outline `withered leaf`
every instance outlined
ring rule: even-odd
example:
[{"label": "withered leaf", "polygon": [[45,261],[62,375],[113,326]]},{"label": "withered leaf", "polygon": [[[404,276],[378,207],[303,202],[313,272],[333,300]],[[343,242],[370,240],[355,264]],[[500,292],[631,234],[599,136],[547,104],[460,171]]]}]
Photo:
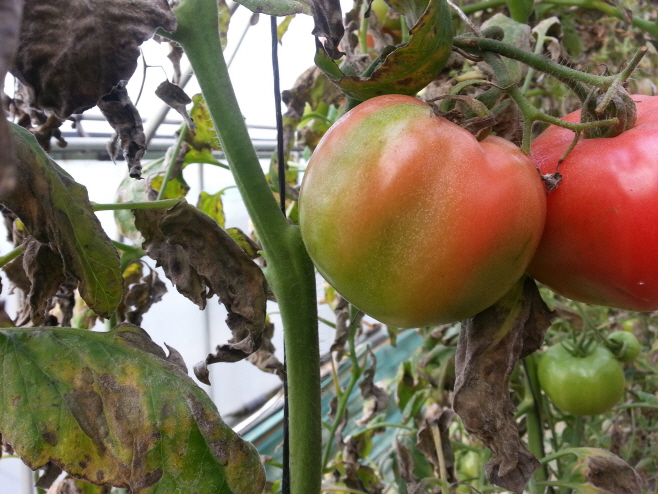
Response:
[{"label": "withered leaf", "polygon": [[274,333],[274,324],[269,321],[267,317],[262,337],[262,342],[259,349],[254,353],[248,356],[247,360],[262,370],[269,373],[275,374],[283,381],[285,377],[285,370],[284,366],[275,355],[275,348],[272,342],[272,340]]},{"label": "withered leaf", "polygon": [[449,482],[456,482],[455,467],[455,458],[449,436],[449,427],[455,415],[455,411],[448,409],[444,409],[438,417],[430,421],[426,420],[417,433],[416,449],[423,454],[438,472],[440,467],[439,457],[437,451],[437,442],[434,437],[435,431],[437,428],[441,438],[441,449],[444,460]]},{"label": "withered leaf", "polygon": [[414,466],[412,451],[405,445],[396,439],[396,452],[400,477],[407,482],[414,483],[419,479],[413,474]]},{"label": "withered leaf", "polygon": [[[143,263],[138,261],[129,265],[124,274],[124,278],[126,285],[126,291],[122,300],[117,309],[119,321],[133,324],[140,325],[144,314],[148,311],[153,304],[159,302],[167,291],[166,285],[160,280],[156,271],[147,266],[149,273],[145,275],[143,273]],[[134,271],[134,276],[127,275],[127,273],[132,274]]]},{"label": "withered leaf", "polygon": [[192,103],[192,99],[188,96],[182,88],[178,85],[165,80],[158,87],[155,92],[158,97],[182,116],[186,122],[189,130],[195,131],[196,125],[193,119],[191,118],[186,109],[186,105]]},{"label": "withered leaf", "polygon": [[64,276],[77,279],[80,294],[90,308],[103,317],[108,317],[114,312],[123,295],[123,281],[119,268],[119,255],[102,228],[89,201],[86,188],[76,182],[47,155],[41,149],[33,135],[12,123],[14,157],[19,179],[18,186],[9,193],[0,195],[0,202],[18,216],[28,233],[42,244],[46,244],[62,258]]},{"label": "withered leaf", "polygon": [[47,494],[110,494],[112,488],[109,486],[98,486],[67,476],[67,477],[56,481],[46,493]]},{"label": "withered leaf", "polygon": [[265,322],[267,284],[262,271],[224,230],[220,228],[216,221],[186,202],[182,201],[164,212],[153,210],[134,210],[135,224],[144,237],[143,249],[164,268],[165,273],[181,293],[197,304],[201,308],[205,307],[207,298],[217,294],[221,303],[225,305],[228,312],[227,323],[234,337],[226,344],[217,346],[216,351],[195,367],[196,376],[205,383],[208,378],[207,364],[218,362],[234,362],[245,358],[260,348]]},{"label": "withered leaf", "polygon": [[53,461],[70,474],[98,485],[106,484],[129,489],[134,494],[193,492],[208,494],[223,492],[261,494],[266,477],[255,448],[243,440],[224,424],[211,400],[178,365],[167,360],[164,352],[141,328],[127,324],[118,326],[107,334],[67,328],[29,330],[11,329],[0,330],[0,359],[4,371],[3,391],[0,397],[0,431],[16,452],[33,470]]},{"label": "withered leaf", "polygon": [[49,301],[57,292],[61,284],[66,281],[63,270],[62,258],[47,245],[29,237],[23,242],[23,267],[30,281],[31,285],[25,301],[28,305],[32,325],[38,326],[45,320]]},{"label": "withered leaf", "polygon": [[363,417],[355,422],[359,425],[363,425],[368,423],[378,414],[386,410],[390,402],[390,397],[388,393],[374,383],[374,378],[376,371],[377,359],[372,351],[369,347],[367,351],[371,360],[371,366],[363,372],[363,380],[358,384],[364,401],[372,400],[371,404],[365,407]]},{"label": "withered leaf", "polygon": [[[0,0],[0,44],[0,82],[0,99],[4,94],[4,83],[7,73],[12,66],[16,49],[18,44],[20,23],[23,10],[23,0]],[[15,186],[16,179],[14,166],[12,158],[12,140],[8,125],[3,111],[0,117],[0,158],[0,194],[5,194]]]},{"label": "withered leaf", "polygon": [[174,74],[172,78],[174,84],[179,85],[182,75],[180,66],[180,62],[184,53],[183,49],[175,41],[170,41],[169,46],[170,50],[167,56],[172,63]]},{"label": "withered leaf", "polygon": [[140,161],[146,150],[146,140],[140,115],[130,99],[126,88],[127,80],[122,80],[107,94],[98,101],[98,107],[115,131],[114,135],[108,147],[111,156],[114,160],[120,148],[128,166],[130,178],[141,179],[142,166]]},{"label": "withered leaf", "polygon": [[45,466],[44,474],[40,476],[35,486],[42,489],[49,489],[53,483],[59,476],[62,472],[61,468],[52,462],[48,462]]},{"label": "withered leaf", "polygon": [[52,110],[59,118],[65,118],[74,113],[81,113],[97,104],[100,97],[110,92],[121,80],[129,80],[136,68],[140,44],[152,37],[156,29],[160,27],[172,32],[176,30],[176,20],[166,0],[126,0],[122,1],[80,0],[51,0],[45,3],[38,0],[26,0],[15,64],[12,73],[33,90],[35,106],[44,110]]},{"label": "withered leaf", "polygon": [[517,425],[514,419],[514,406],[508,390],[509,377],[518,361],[540,348],[546,331],[554,315],[542,300],[534,280],[525,276],[496,304],[473,317],[463,321],[455,358],[456,377],[453,407],[462,420],[466,430],[480,439],[494,452],[494,456],[485,466],[486,475],[491,483],[520,494],[534,471],[539,467],[539,462],[520,441]]}]

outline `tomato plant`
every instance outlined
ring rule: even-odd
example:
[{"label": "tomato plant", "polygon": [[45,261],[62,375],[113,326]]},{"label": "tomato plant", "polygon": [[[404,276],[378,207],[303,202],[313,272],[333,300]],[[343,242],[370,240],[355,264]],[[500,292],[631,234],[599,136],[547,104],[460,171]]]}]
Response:
[{"label": "tomato plant", "polygon": [[638,339],[633,333],[625,331],[618,331],[608,335],[608,340],[609,340],[620,345],[619,353],[615,355],[617,359],[625,363],[632,362],[639,356],[641,349],[641,345]]},{"label": "tomato plant", "polygon": [[[563,178],[556,189],[547,197],[547,221],[540,244],[529,268],[531,275],[560,294],[578,301],[638,311],[658,310],[658,261],[654,246],[658,240],[658,109],[658,97],[633,96],[637,104],[638,117],[635,126],[617,137],[581,140],[558,168]],[[555,172],[560,158],[573,140],[573,132],[562,128],[550,127],[532,144],[532,160],[544,174]],[[579,121],[580,112],[573,112],[563,119],[572,122]]]},{"label": "tomato plant", "polygon": [[343,116],[325,135],[312,156],[302,185],[300,197],[300,225],[304,242],[318,270],[342,295],[364,312],[385,323],[399,327],[415,327],[455,321],[472,316],[498,300],[522,275],[536,247],[544,221],[545,193],[538,174],[520,150],[510,142],[496,137],[489,137],[480,143],[469,132],[439,116],[426,104],[407,96],[382,96],[367,101]]},{"label": "tomato plant", "polygon": [[574,355],[561,343],[549,348],[541,357],[538,367],[538,376],[541,387],[555,405],[565,412],[579,416],[596,415],[610,410],[619,400],[623,395],[625,383],[623,368],[610,351],[603,347],[596,347],[588,356],[580,356]]}]

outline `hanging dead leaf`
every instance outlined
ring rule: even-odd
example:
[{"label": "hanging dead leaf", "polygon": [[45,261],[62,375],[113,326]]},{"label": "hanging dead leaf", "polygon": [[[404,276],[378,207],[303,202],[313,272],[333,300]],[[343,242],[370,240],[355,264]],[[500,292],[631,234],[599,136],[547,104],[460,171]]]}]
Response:
[{"label": "hanging dead leaf", "polygon": [[275,374],[283,381],[285,376],[285,368],[275,355],[275,348],[272,342],[272,340],[274,333],[274,326],[267,317],[262,337],[262,342],[260,348],[249,356],[247,360],[263,371],[270,373]]},{"label": "hanging dead leaf", "polygon": [[127,80],[122,80],[107,94],[98,101],[98,107],[114,130],[115,134],[108,145],[108,152],[114,161],[120,148],[127,164],[130,177],[137,179],[141,178],[142,166],[140,161],[146,150],[146,140],[140,115],[130,99],[126,88]]},{"label": "hanging dead leaf", "polygon": [[182,88],[178,85],[165,80],[158,87],[155,92],[158,97],[181,115],[187,124],[189,130],[193,132],[196,130],[196,125],[193,119],[191,118],[186,109],[186,105],[192,103],[192,99],[188,96]]},{"label": "hanging dead leaf", "polygon": [[416,449],[423,454],[426,458],[434,467],[436,472],[440,472],[441,464],[438,454],[438,446],[439,442],[435,436],[436,433],[440,434],[440,447],[447,476],[447,481],[451,483],[456,481],[455,466],[455,458],[449,436],[449,427],[455,415],[455,411],[448,409],[444,409],[437,418],[430,421],[426,420],[417,433]]},{"label": "hanging dead leaf", "polygon": [[222,421],[212,401],[183,370],[173,352],[168,356],[141,328],[127,324],[118,326],[108,333],[65,328],[13,329],[0,330],[0,359],[3,363],[3,393],[0,402],[0,428],[4,438],[31,469],[41,468],[51,460],[72,475],[98,485],[110,485],[126,488],[134,494],[146,494],[155,492],[212,494],[220,492],[261,494],[265,480],[265,473],[255,448],[243,440]]},{"label": "hanging dead leaf", "polygon": [[494,456],[485,466],[486,475],[491,483],[521,494],[531,475],[539,466],[539,462],[520,441],[517,425],[514,419],[514,406],[508,390],[509,377],[518,361],[540,348],[546,331],[554,315],[542,300],[534,280],[525,276],[499,301],[491,307],[471,318],[463,321],[455,358],[456,376],[453,408],[461,418],[466,430],[482,441],[494,452]]},{"label": "hanging dead leaf", "polygon": [[365,406],[363,417],[355,422],[359,425],[364,425],[371,421],[376,415],[385,411],[390,403],[390,397],[388,393],[374,383],[374,378],[376,371],[377,359],[372,351],[369,347],[367,352],[371,360],[371,366],[363,372],[363,378],[359,385],[362,397],[366,402],[372,400],[371,404]]},{"label": "hanging dead leaf", "polygon": [[39,326],[45,319],[49,301],[57,292],[61,284],[66,281],[63,271],[62,257],[48,246],[28,236],[23,243],[23,266],[31,284],[29,292],[27,293],[26,302],[29,306],[30,318],[33,326]]},{"label": "hanging dead leaf", "polygon": [[[23,0],[0,0],[0,40],[0,81],[4,82],[0,86],[0,97],[4,97],[4,84],[5,78],[13,63],[18,43],[21,19],[24,5]],[[0,147],[1,151],[0,156],[0,196],[8,193],[16,184],[15,166],[12,157],[12,140],[10,131],[3,111],[0,117]]]},{"label": "hanging dead leaf", "polygon": [[88,199],[86,188],[77,183],[47,155],[42,150],[33,135],[12,123],[14,160],[18,167],[19,184],[11,193],[0,195],[0,202],[18,216],[27,231],[33,238],[46,245],[61,257],[65,277],[71,276],[77,280],[79,292],[90,308],[103,317],[108,317],[113,313],[123,294],[123,282],[119,268],[119,255],[102,228]]},{"label": "hanging dead leaf", "polygon": [[74,113],[81,113],[97,104],[98,99],[109,93],[121,81],[130,79],[137,65],[140,44],[152,37],[158,26],[170,31],[176,31],[176,20],[166,0],[126,0],[122,1],[76,0],[51,0],[45,3],[38,0],[26,0],[16,60],[12,72],[23,83],[30,87],[34,95],[34,106],[43,110],[52,110],[59,118],[65,118]]},{"label": "hanging dead leaf", "polygon": [[149,273],[144,276],[143,271],[144,264],[141,261],[137,261],[130,264],[124,272],[124,278],[126,286],[126,291],[122,301],[117,308],[117,312],[120,322],[126,322],[137,325],[141,324],[143,316],[150,308],[153,304],[159,302],[167,291],[166,285],[160,280],[156,271],[147,266]]},{"label": "hanging dead leaf", "polygon": [[226,344],[217,346],[216,351],[195,367],[196,376],[205,383],[208,379],[207,365],[216,362],[232,362],[244,359],[260,348],[265,321],[265,313],[267,286],[263,272],[214,220],[186,202],[182,201],[164,212],[155,210],[134,210],[135,225],[145,238],[143,249],[164,268],[165,273],[181,293],[197,304],[201,308],[205,307],[207,298],[217,294],[221,303],[226,307],[228,312],[227,323],[234,337]]}]

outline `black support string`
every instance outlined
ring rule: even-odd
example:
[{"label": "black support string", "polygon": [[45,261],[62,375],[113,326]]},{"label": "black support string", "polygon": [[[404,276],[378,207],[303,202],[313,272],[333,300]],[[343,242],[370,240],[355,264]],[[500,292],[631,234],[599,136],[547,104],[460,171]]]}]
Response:
[{"label": "black support string", "polygon": [[[277,24],[276,17],[272,16],[271,21],[272,53],[272,58],[277,131],[277,151],[278,173],[278,186],[280,198],[280,206],[284,217],[286,216],[285,199],[286,198],[285,189],[286,182],[285,177],[284,144],[279,71],[278,60],[278,47]],[[284,343],[284,373],[283,378],[284,400],[284,411],[283,426],[284,432],[283,451],[282,494],[290,494],[290,472],[289,449],[289,419],[288,396],[288,385],[286,371],[286,362],[285,341]]]}]

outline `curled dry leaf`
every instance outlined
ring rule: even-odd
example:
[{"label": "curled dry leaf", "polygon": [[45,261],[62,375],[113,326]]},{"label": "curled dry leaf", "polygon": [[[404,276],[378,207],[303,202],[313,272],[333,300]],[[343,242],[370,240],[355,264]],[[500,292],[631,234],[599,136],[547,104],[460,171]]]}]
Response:
[{"label": "curled dry leaf", "polygon": [[148,274],[143,274],[143,269],[144,265],[141,261],[137,261],[130,264],[124,272],[124,278],[126,286],[126,290],[122,301],[117,310],[119,321],[133,324],[140,325],[144,314],[148,311],[153,304],[159,302],[167,291],[166,285],[160,280],[156,271],[147,266],[149,271]]},{"label": "curled dry leaf", "polygon": [[[12,66],[18,42],[21,20],[24,4],[24,0],[0,0],[0,44],[0,82],[0,98],[4,98],[4,83],[6,75]],[[5,194],[14,187],[16,182],[15,169],[12,158],[12,140],[8,125],[3,112],[0,116],[0,158],[0,194]],[[0,110],[4,107],[0,103]]]},{"label": "curled dry leaf", "polygon": [[275,355],[275,348],[272,342],[272,340],[274,333],[274,324],[270,322],[268,317],[266,321],[264,330],[262,336],[262,342],[259,349],[248,357],[247,360],[262,370],[269,373],[275,374],[283,381],[285,377],[285,370],[284,366]]},{"label": "curled dry leaf", "polygon": [[48,462],[45,466],[44,472],[39,478],[35,485],[37,488],[44,489],[49,489],[52,485],[57,479],[62,472],[61,468],[52,462]]},{"label": "curled dry leaf", "polygon": [[201,381],[208,383],[207,365],[216,362],[234,362],[247,357],[260,348],[265,322],[267,284],[262,271],[223,229],[219,227],[216,221],[183,200],[167,211],[147,210],[134,210],[135,224],[145,238],[143,247],[147,254],[163,266],[165,273],[181,293],[202,308],[206,306],[206,299],[216,293],[228,312],[227,323],[233,334],[229,343],[217,346],[216,351],[195,367],[195,372]]},{"label": "curled dry leaf", "polygon": [[89,201],[86,188],[79,184],[44,153],[32,135],[24,129],[12,124],[14,157],[19,179],[18,186],[9,193],[0,195],[0,202],[18,216],[28,233],[40,243],[46,245],[61,257],[64,277],[74,277],[77,281],[80,294],[90,308],[103,317],[108,317],[114,312],[123,294],[123,281],[119,268],[119,255],[102,228]]},{"label": "curled dry leaf", "polygon": [[55,481],[46,494],[110,494],[112,488],[109,486],[96,486],[73,478],[69,476]]},{"label": "curled dry leaf", "polygon": [[0,357],[4,371],[3,393],[0,399],[0,431],[16,452],[32,469],[40,468],[51,460],[75,477],[100,485],[106,484],[126,488],[134,494],[146,494],[155,492],[213,494],[219,492],[261,494],[265,480],[265,474],[256,449],[233,432],[221,419],[216,408],[205,392],[140,328],[132,325],[119,325],[107,334],[67,328],[29,330],[5,329],[0,331]]},{"label": "curled dry leaf", "polygon": [[142,166],[140,161],[146,150],[146,141],[141,118],[138,111],[130,99],[126,88],[127,80],[122,80],[107,94],[98,101],[98,106],[108,122],[116,132],[108,146],[108,151],[114,161],[120,148],[127,164],[130,177],[137,179],[141,178]]},{"label": "curled dry leaf", "polygon": [[186,109],[186,105],[192,103],[192,99],[188,96],[182,88],[178,85],[165,80],[158,87],[155,92],[158,97],[182,116],[187,124],[188,128],[193,132],[195,131],[196,127],[194,120],[191,118]]},{"label": "curled dry leaf", "polygon": [[542,300],[534,280],[525,276],[499,301],[491,307],[471,318],[463,321],[455,359],[456,377],[453,407],[462,420],[466,430],[482,441],[494,452],[494,457],[484,466],[488,480],[494,484],[520,494],[534,471],[539,467],[539,462],[520,441],[517,425],[514,419],[514,406],[508,390],[509,377],[518,361],[540,348],[546,331],[554,315]]},{"label": "curled dry leaf", "polygon": [[26,0],[17,54],[12,73],[32,90],[34,95],[34,106],[43,110],[52,110],[59,118],[65,118],[74,113],[81,113],[97,104],[100,97],[109,93],[120,81],[130,79],[137,65],[140,44],[152,37],[157,28],[161,27],[172,32],[176,30],[176,20],[166,0],[51,0],[47,2],[36,0]]},{"label": "curled dry leaf", "polygon": [[398,464],[399,474],[402,479],[409,483],[415,483],[418,481],[417,477],[413,474],[414,466],[413,456],[411,450],[397,439],[396,440],[396,453]]},{"label": "curled dry leaf", "polygon": [[440,472],[440,463],[437,451],[437,446],[438,442],[435,437],[437,429],[440,436],[440,440],[442,455],[448,478],[446,479],[451,483],[456,481],[455,468],[455,458],[449,436],[449,427],[455,415],[455,411],[448,409],[444,409],[437,418],[431,420],[426,420],[417,433],[416,449],[423,454],[434,467],[436,472]]},{"label": "curled dry leaf", "polygon": [[374,383],[374,378],[376,371],[377,359],[372,351],[369,347],[367,352],[371,359],[371,366],[364,371],[362,381],[358,384],[364,401],[372,400],[372,403],[364,408],[364,416],[355,422],[359,425],[364,425],[371,421],[376,415],[386,410],[390,402],[390,397],[388,393]]}]

